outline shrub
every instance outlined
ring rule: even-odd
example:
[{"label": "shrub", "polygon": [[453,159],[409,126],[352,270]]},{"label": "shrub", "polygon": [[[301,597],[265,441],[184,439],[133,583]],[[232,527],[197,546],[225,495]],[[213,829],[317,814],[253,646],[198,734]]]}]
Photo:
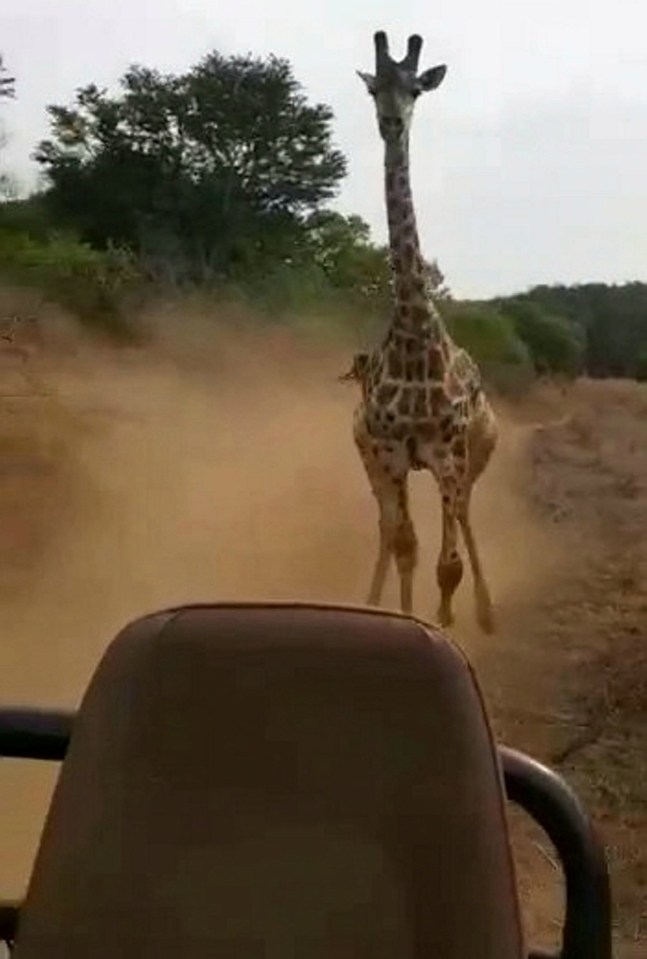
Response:
[{"label": "shrub", "polygon": [[639,353],[636,360],[634,373],[635,379],[641,382],[647,382],[647,345]]},{"label": "shrub", "polygon": [[442,311],[450,333],[459,345],[468,350],[479,363],[497,363],[519,365],[527,365],[529,361],[528,351],[515,332],[514,326],[510,319],[490,306],[475,302],[450,301],[443,304]]},{"label": "shrub", "polygon": [[518,299],[512,299],[499,303],[499,309],[512,320],[517,335],[528,348],[535,370],[539,374],[563,374],[573,378],[581,371],[585,352],[585,339],[581,330],[567,320],[547,312],[535,303]]},{"label": "shrub", "polygon": [[105,251],[96,250],[69,235],[55,234],[43,240],[35,239],[28,234],[0,228],[0,271],[10,282],[17,282],[36,288],[74,314],[82,323],[100,330],[122,335],[132,333],[124,309],[129,297],[141,283],[143,278],[132,255],[122,249],[110,248]]}]

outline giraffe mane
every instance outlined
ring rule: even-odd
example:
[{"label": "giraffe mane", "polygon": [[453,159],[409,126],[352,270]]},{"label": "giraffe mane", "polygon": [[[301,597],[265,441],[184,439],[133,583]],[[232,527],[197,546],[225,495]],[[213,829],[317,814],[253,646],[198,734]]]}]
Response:
[{"label": "giraffe mane", "polygon": [[348,371],[338,377],[339,382],[357,381],[361,382],[365,376],[368,364],[369,354],[364,352],[353,354],[352,365]]}]

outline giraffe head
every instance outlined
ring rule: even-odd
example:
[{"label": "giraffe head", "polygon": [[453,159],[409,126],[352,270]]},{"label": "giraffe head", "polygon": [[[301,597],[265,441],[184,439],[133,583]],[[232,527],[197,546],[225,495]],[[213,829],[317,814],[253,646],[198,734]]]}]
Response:
[{"label": "giraffe head", "polygon": [[387,36],[382,30],[374,35],[376,55],[376,68],[375,75],[357,71],[375,102],[380,134],[387,145],[398,145],[407,141],[415,102],[420,94],[437,88],[444,78],[447,70],[446,65],[439,65],[418,74],[419,59],[423,40],[418,34],[409,37],[406,56],[398,63],[389,56]]}]

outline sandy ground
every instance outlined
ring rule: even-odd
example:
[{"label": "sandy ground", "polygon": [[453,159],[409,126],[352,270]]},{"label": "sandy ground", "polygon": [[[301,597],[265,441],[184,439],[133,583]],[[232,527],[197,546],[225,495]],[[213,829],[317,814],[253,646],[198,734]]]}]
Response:
[{"label": "sandy ground", "polygon": [[[0,701],[72,706],[76,704],[103,649],[124,622],[153,608],[186,601],[243,598],[290,598],[356,602],[364,599],[376,543],[376,512],[351,440],[350,421],[356,391],[334,379],[347,365],[347,356],[274,331],[209,331],[185,319],[181,334],[165,332],[154,349],[102,349],[61,331],[28,362],[45,395],[24,384],[20,359],[6,357],[0,379],[0,605],[3,637],[0,653]],[[647,665],[645,641],[647,630],[647,450],[643,439],[647,393],[629,385],[581,383],[566,395],[548,387],[520,406],[500,405],[502,444],[475,497],[475,525],[501,623],[496,637],[484,637],[475,627],[468,578],[460,590],[455,637],[476,663],[501,739],[555,763],[581,791],[603,828],[614,872],[619,957],[637,957],[647,935]],[[19,895],[25,883],[56,770],[5,761],[0,772],[0,820],[3,824],[0,892]],[[534,944],[552,945],[559,929],[562,892],[547,843],[515,815],[513,825],[529,937]],[[423,550],[416,585],[416,613],[431,619],[436,603],[434,573],[439,521],[438,497],[429,476],[413,476],[413,507]],[[392,582],[387,601],[396,601]]]}]

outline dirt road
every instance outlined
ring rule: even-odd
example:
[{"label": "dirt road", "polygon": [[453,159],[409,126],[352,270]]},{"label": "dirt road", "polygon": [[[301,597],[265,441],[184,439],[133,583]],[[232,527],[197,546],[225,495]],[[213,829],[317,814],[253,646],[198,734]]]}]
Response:
[{"label": "dirt road", "polygon": [[[287,598],[362,601],[375,547],[375,509],[349,436],[354,390],[335,382],[348,360],[331,347],[325,352],[276,332],[223,334],[205,339],[203,328],[185,326],[181,337],[167,337],[156,350],[109,350],[63,339],[40,358],[39,375],[52,396],[0,396],[0,583],[3,641],[0,656],[0,700],[75,705],[107,641],[126,620],[158,606],[199,599]],[[502,407],[503,437],[496,459],[476,494],[476,527],[499,610],[500,632],[492,639],[476,632],[468,584],[461,591],[455,637],[476,662],[502,739],[562,766],[601,820],[613,863],[617,905],[617,933],[624,959],[637,955],[647,935],[647,657],[647,451],[644,441],[647,392],[627,385],[582,383],[566,397],[547,390],[513,412]],[[25,883],[54,771],[4,763],[0,776],[0,822],[4,823],[0,891],[19,892]],[[560,890],[548,850],[515,819],[516,846],[522,886],[534,901],[526,919],[533,942],[552,943],[560,913]],[[414,476],[414,510],[423,546],[416,588],[416,612],[430,619],[435,605],[434,567],[438,520],[438,497],[428,477]]]}]

